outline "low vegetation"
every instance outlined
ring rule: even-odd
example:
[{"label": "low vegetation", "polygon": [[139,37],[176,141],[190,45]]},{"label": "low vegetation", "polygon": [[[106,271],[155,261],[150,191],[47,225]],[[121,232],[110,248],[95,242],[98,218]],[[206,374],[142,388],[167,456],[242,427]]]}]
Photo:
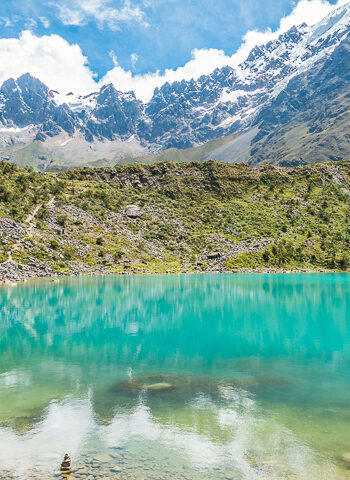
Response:
[{"label": "low vegetation", "polygon": [[163,163],[94,169],[87,168],[59,173],[41,173],[22,169],[7,163],[0,163],[0,274],[5,278],[10,258],[27,272],[33,267],[39,265],[47,272],[67,274],[83,272],[114,273],[137,272],[141,273],[199,271],[242,271],[320,270],[345,271],[350,269],[350,162],[341,162],[291,168],[265,166],[257,168],[209,161],[204,163]]}]

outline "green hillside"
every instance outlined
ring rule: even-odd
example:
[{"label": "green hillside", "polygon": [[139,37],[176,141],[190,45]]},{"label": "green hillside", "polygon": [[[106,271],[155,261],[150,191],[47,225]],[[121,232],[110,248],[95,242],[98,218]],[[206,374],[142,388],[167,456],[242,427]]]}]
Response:
[{"label": "green hillside", "polygon": [[251,270],[274,271],[303,269],[308,270],[348,270],[350,266],[350,203],[350,162],[341,162],[293,168],[271,167],[254,167],[210,161],[202,163],[189,162],[126,166],[115,168],[83,169],[58,173],[40,173],[21,169],[8,163],[0,163],[0,277],[16,280],[30,276],[48,275],[56,272],[64,274],[89,273],[136,273]]}]

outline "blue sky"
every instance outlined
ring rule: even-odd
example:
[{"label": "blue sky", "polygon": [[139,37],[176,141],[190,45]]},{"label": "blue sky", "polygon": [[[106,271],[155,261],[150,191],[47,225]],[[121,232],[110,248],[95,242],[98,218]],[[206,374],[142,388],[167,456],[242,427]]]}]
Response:
[{"label": "blue sky", "polygon": [[[194,50],[205,51],[212,49],[223,52],[227,56],[234,54],[242,43],[242,38],[248,31],[271,32],[279,31],[281,19],[292,17],[298,6],[296,2],[288,0],[93,0],[22,0],[15,2],[11,0],[2,0],[0,11],[0,40],[20,39],[23,31],[30,31],[32,44],[36,38],[46,38],[54,34],[64,40],[69,46],[78,45],[84,58],[83,62],[95,76],[94,81],[101,79],[116,66],[129,74],[121,83],[131,77],[146,75],[152,72],[162,75],[166,69],[176,69],[186,64],[194,57]],[[296,20],[303,20],[303,5],[312,5],[307,15],[312,18],[312,8],[319,17],[320,4],[325,14],[335,5],[336,0],[300,0]],[[0,77],[6,77],[6,72],[2,71]],[[26,48],[30,49],[28,36]],[[41,50],[36,46],[39,56]],[[202,63],[207,60],[203,56]]]}]

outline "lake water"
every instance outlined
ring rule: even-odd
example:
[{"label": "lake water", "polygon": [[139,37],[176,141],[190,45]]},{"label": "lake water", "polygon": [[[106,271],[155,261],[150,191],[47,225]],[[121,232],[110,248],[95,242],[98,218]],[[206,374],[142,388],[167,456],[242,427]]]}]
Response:
[{"label": "lake water", "polygon": [[38,282],[0,290],[0,479],[41,479],[60,478],[58,468],[65,451],[71,455],[74,469],[70,479],[161,479],[332,480],[350,478],[350,275],[221,275],[75,278],[62,280],[58,283]]}]

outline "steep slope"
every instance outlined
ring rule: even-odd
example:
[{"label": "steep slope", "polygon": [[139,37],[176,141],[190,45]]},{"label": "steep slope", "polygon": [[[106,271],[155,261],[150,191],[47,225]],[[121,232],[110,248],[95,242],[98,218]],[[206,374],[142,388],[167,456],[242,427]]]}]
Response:
[{"label": "steep slope", "polygon": [[198,81],[184,82],[176,82],[172,85],[166,84],[155,92],[153,97],[146,108],[146,113],[152,121],[152,127],[148,139],[159,144],[164,148],[186,148],[222,136],[242,130],[251,125],[260,108],[282,91],[293,76],[312,69],[313,65],[325,58],[345,39],[350,29],[350,6],[348,5],[333,13],[317,25],[309,27],[304,24],[293,28],[275,40],[253,49],[246,60],[236,69],[226,67],[216,70],[210,75],[201,77]]},{"label": "steep slope", "polygon": [[260,128],[258,135],[254,138],[250,161],[255,164],[266,163],[276,163],[289,165],[331,160],[350,159],[350,36],[348,36],[335,50],[328,58],[315,64],[313,68],[290,80],[285,89],[268,105],[261,110],[256,121]]},{"label": "steep slope", "polygon": [[214,159],[221,162],[234,163],[242,163],[247,162],[250,157],[251,145],[252,139],[258,134],[258,127],[254,127],[241,133],[233,134],[215,139],[205,143],[199,146],[186,149],[179,149],[173,148],[165,150],[149,155],[138,157],[126,157],[119,160],[116,165],[135,163],[147,164],[157,162],[170,161],[174,162],[189,161],[203,162]]},{"label": "steep slope", "polygon": [[230,271],[243,269],[273,271],[305,269],[310,270],[346,270],[350,268],[349,225],[350,163],[342,162],[294,168],[255,167],[212,162],[160,163],[147,166],[129,166],[112,169],[81,169],[58,174],[33,173],[0,161],[0,276],[14,281],[31,276],[86,273],[129,273]]}]

